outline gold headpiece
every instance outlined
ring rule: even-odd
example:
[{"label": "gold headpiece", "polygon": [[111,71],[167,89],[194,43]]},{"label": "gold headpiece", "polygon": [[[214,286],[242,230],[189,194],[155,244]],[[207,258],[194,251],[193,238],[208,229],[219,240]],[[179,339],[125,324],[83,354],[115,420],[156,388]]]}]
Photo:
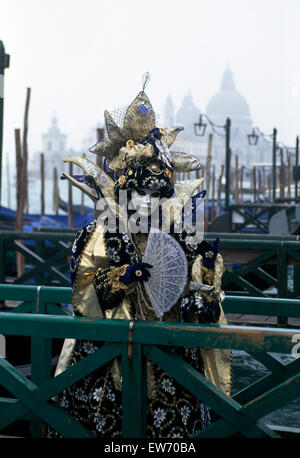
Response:
[{"label": "gold headpiece", "polygon": [[[156,124],[156,116],[149,99],[144,90],[150,76],[147,72],[142,90],[128,107],[114,114],[114,118],[108,111],[105,111],[105,121],[106,133],[105,138],[90,149],[93,153],[103,156],[109,161],[109,170],[131,169],[141,162],[154,175],[164,170],[164,176],[172,180],[174,184],[174,197],[183,197],[187,201],[191,196],[195,188],[199,187],[203,179],[192,182],[174,182],[175,172],[187,172],[201,169],[201,164],[195,156],[179,152],[168,151],[177,135],[184,128],[180,127],[158,128]],[[101,196],[110,201],[115,201],[115,180],[110,176],[110,172],[106,173],[96,164],[84,157],[78,156],[73,156],[65,159],[65,162],[71,162],[83,169],[84,175],[74,176],[63,173],[64,177],[68,179],[73,185],[79,188],[95,202],[99,200]],[[115,202],[113,212],[120,214],[121,210]],[[165,164],[162,169],[157,170],[158,165],[161,161]],[[122,180],[126,179],[123,172],[119,179]]]},{"label": "gold headpiece", "polygon": [[[90,148],[90,152],[103,156],[109,161],[109,168],[116,171],[133,165],[135,161],[144,158],[150,159],[155,156],[164,161],[173,171],[184,172],[188,172],[201,169],[201,165],[198,159],[194,156],[178,152],[174,153],[169,150],[176,138],[178,133],[184,129],[180,127],[157,128],[157,119],[151,103],[144,90],[150,78],[148,71],[144,76],[143,83],[143,88],[129,106],[115,111],[113,115],[106,110],[104,114],[105,122],[105,138]],[[154,130],[159,133],[159,138],[153,135],[150,141],[149,136]]]}]

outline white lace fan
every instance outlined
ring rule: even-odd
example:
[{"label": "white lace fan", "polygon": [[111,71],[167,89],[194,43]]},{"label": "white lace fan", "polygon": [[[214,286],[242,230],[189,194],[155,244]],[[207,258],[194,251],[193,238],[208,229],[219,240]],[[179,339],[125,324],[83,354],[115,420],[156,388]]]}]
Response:
[{"label": "white lace fan", "polygon": [[144,282],[144,286],[156,314],[158,318],[162,317],[177,301],[183,292],[187,279],[187,261],[184,251],[179,244],[174,238],[167,234],[159,231],[150,232],[144,256],[143,257],[143,262],[151,264],[154,267],[150,269],[151,276],[148,281]]}]

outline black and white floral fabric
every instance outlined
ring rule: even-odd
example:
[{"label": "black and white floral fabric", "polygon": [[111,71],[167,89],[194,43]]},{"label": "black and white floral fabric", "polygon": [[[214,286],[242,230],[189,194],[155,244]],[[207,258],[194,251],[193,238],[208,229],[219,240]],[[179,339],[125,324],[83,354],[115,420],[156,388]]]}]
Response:
[{"label": "black and white floral fabric", "polygon": [[[151,438],[181,438],[191,436],[209,425],[210,419],[209,411],[207,407],[156,365],[152,364],[153,373],[155,381],[154,392],[152,399],[148,401],[147,424],[147,436]],[[69,413],[80,421],[97,436],[107,438],[116,438],[122,436],[122,392],[116,388],[108,364],[93,372],[61,393],[60,400],[61,407],[67,409]],[[201,373],[203,371],[201,355],[198,348],[190,348],[176,347],[171,350]],[[77,341],[70,365],[74,364],[102,346],[104,344],[86,341]],[[48,437],[60,437],[54,430],[49,430]]]}]

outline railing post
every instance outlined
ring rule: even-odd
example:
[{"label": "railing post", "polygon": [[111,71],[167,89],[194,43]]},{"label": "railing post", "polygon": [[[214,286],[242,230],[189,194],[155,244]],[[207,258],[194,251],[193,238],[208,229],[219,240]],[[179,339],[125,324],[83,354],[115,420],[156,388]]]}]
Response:
[{"label": "railing post", "polygon": [[[51,376],[51,366],[52,346],[52,342],[51,338],[48,338],[36,336],[31,336],[31,381],[38,386],[39,386],[46,382]],[[35,416],[32,417],[30,424],[30,437],[42,437],[43,433],[43,422]],[[46,303],[40,300],[40,289],[38,286],[37,291],[37,301],[35,309],[31,312],[39,314],[46,314]]]},{"label": "railing post", "polygon": [[122,355],[122,437],[130,438],[139,438],[146,437],[147,425],[147,409],[146,405],[147,389],[147,371],[146,360],[143,354],[142,345],[140,344],[133,344],[131,350],[131,358],[128,357],[128,344],[124,344],[124,347]]}]

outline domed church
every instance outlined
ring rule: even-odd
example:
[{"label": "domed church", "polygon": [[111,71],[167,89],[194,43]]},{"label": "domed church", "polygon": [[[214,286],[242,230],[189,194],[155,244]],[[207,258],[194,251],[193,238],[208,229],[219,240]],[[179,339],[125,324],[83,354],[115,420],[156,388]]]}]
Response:
[{"label": "domed church", "polygon": [[[251,133],[253,126],[249,106],[245,97],[237,90],[232,71],[231,71],[228,65],[223,75],[219,91],[211,98],[206,107],[206,115],[216,124],[221,125],[225,125],[227,117],[231,119],[230,141],[230,145],[232,152],[232,162],[231,166],[234,167],[234,156],[238,155],[240,164],[248,166],[262,160],[261,156],[260,145],[254,146],[250,146],[248,142],[248,134]],[[224,163],[224,159],[225,147],[224,149],[225,138],[214,134],[213,145],[213,150],[216,156],[215,158],[219,164]],[[213,132],[211,127],[208,131]]]},{"label": "domed church", "polygon": [[252,125],[249,106],[244,96],[237,91],[232,72],[228,65],[222,79],[220,89],[210,100],[206,109],[206,113],[215,123],[224,124],[228,115],[231,119],[232,123],[240,126],[240,127],[244,126],[248,129],[251,129]]},{"label": "domed church", "polygon": [[[249,106],[246,99],[237,89],[231,69],[227,66],[223,75],[219,91],[211,97],[204,112],[212,122],[218,125],[225,125],[227,117],[231,118],[230,145],[232,153],[231,167],[234,167],[234,156],[239,155],[239,165],[251,166],[268,158],[264,158],[264,153],[269,150],[269,146],[260,142],[255,146],[250,146],[248,142],[248,134],[251,133],[253,126]],[[225,136],[216,134],[207,120],[203,119],[207,126],[204,137],[199,137],[195,136],[194,129],[194,123],[199,122],[199,118],[201,111],[194,103],[191,91],[184,98],[174,120],[176,125],[181,125],[186,128],[178,137],[173,147],[195,154],[205,163],[207,153],[208,137],[209,133],[213,133],[212,162],[217,166],[225,163]],[[169,94],[165,108],[165,113],[167,113],[168,107],[173,103]],[[219,133],[226,134],[222,129],[217,129]]]}]

